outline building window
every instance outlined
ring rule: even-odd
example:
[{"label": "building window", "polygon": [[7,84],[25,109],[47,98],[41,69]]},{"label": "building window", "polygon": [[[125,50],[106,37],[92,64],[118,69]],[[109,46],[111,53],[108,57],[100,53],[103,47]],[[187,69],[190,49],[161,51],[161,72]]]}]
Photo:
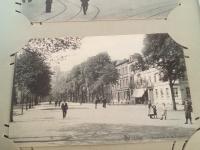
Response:
[{"label": "building window", "polygon": [[149,76],[149,81],[151,84],[151,76]]},{"label": "building window", "polygon": [[120,74],[120,69],[118,69],[118,73]]},{"label": "building window", "polygon": [[161,98],[165,97],[164,96],[163,90],[161,88],[160,90]]},{"label": "building window", "polygon": [[155,93],[157,99],[158,97],[158,89],[155,89]]},{"label": "building window", "polygon": [[120,79],[120,89],[122,87],[122,83]]},{"label": "building window", "polygon": [[126,86],[128,86],[128,79],[126,79]]},{"label": "building window", "polygon": [[132,71],[131,66],[130,64],[129,69],[130,73]]},{"label": "building window", "polygon": [[176,97],[178,97],[178,88],[173,88],[175,98]]},{"label": "building window", "polygon": [[169,97],[169,88],[166,88],[166,97]]},{"label": "building window", "polygon": [[190,89],[189,87],[186,87],[186,92],[187,98],[191,98]]},{"label": "building window", "polygon": [[126,75],[128,72],[128,67],[126,65],[125,69]]}]

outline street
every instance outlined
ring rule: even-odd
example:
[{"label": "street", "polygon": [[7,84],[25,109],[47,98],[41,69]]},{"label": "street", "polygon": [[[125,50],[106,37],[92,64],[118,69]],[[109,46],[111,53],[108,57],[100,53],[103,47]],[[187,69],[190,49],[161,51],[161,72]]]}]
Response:
[{"label": "street", "polygon": [[[90,104],[68,103],[69,108],[65,119],[62,118],[62,112],[60,108],[54,106],[54,103],[50,104],[45,102],[29,110],[25,111],[23,115],[19,115],[14,116],[14,122],[10,124],[9,137],[18,145],[27,146],[25,145],[43,146],[74,144],[103,144],[124,143],[131,142],[129,143],[144,142],[154,140],[158,141],[163,140],[171,140],[175,138],[184,138],[186,139],[192,135],[196,128],[195,121],[192,125],[188,124],[185,124],[184,112],[179,110],[175,112],[170,110],[168,112],[167,120],[151,119],[147,116],[147,105],[109,105],[105,108],[102,107],[102,104],[98,104],[98,108],[96,110],[94,104]],[[159,109],[157,114],[160,114]],[[14,110],[17,111],[21,110]]]},{"label": "street", "polygon": [[30,21],[35,22],[52,22],[75,21],[83,21],[106,20],[113,20],[136,19],[153,19],[151,18],[161,19],[167,17],[168,13],[178,5],[178,0],[151,0],[153,1],[145,0],[123,0],[119,1],[109,0],[90,0],[88,10],[87,15],[83,15],[81,4],[80,0],[53,0],[51,13],[45,13],[45,0],[33,0],[29,3],[23,3],[22,8],[22,12]]}]

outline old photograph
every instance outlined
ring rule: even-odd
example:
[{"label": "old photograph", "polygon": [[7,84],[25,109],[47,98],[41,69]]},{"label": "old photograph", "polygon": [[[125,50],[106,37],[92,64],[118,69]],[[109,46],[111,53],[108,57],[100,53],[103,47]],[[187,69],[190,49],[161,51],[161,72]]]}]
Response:
[{"label": "old photograph", "polygon": [[21,11],[31,22],[56,22],[79,21],[89,21],[112,20],[122,20],[145,19],[163,19],[167,17],[171,10],[178,6],[180,0],[117,0],[119,1],[111,0],[100,0],[102,1],[96,0],[22,0],[22,4]]},{"label": "old photograph", "polygon": [[184,52],[187,48],[173,40],[167,33],[161,34],[147,34],[123,35],[109,36],[77,37],[45,38],[32,38],[28,42],[22,49],[15,53],[14,72],[12,94],[12,102],[10,120],[9,138],[14,141],[17,145],[24,146],[44,146],[103,144],[112,144],[133,143],[165,141],[179,139],[188,139],[198,127],[193,117],[192,97],[190,93],[190,88],[187,73],[186,62]]}]

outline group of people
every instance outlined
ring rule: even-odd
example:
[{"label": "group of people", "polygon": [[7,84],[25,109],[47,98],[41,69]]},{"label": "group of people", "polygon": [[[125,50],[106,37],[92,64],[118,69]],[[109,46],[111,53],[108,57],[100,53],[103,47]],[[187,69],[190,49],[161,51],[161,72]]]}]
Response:
[{"label": "group of people", "polygon": [[[88,1],[90,0],[81,0],[81,7],[83,11],[83,13],[85,16],[88,9]],[[46,13],[51,13],[51,11],[53,0],[46,0]]]},{"label": "group of people", "polygon": [[152,104],[149,100],[148,103],[148,117],[149,115],[150,119],[155,118],[157,118],[157,109],[156,105],[152,105]]},{"label": "group of people", "polygon": [[[191,101],[187,100],[183,103],[186,103],[184,104],[185,118],[186,120],[185,124],[188,124],[188,120],[190,120],[191,125],[192,123],[192,117],[191,113],[193,112],[192,105]],[[157,113],[157,109],[156,105],[152,105],[151,101],[148,101],[148,117],[149,115],[150,119],[153,119],[157,118],[155,119],[159,118],[156,116],[158,115]],[[161,112],[161,116],[160,120],[166,120],[167,118],[167,108],[165,103],[162,103]]]},{"label": "group of people", "polygon": [[96,96],[95,103],[95,109],[97,109],[98,102],[99,103],[100,103],[102,102],[103,106],[102,104],[103,108],[106,108],[107,101],[105,96],[104,98],[102,97]]}]

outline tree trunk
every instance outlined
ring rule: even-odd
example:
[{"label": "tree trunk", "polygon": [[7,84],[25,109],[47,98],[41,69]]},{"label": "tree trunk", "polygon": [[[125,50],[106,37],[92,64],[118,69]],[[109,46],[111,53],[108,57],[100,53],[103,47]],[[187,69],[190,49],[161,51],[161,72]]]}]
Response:
[{"label": "tree trunk", "polygon": [[104,99],[104,85],[102,85],[102,95]]},{"label": "tree trunk", "polygon": [[38,105],[39,101],[38,103],[39,99],[38,101],[38,96],[35,96],[35,105]]},{"label": "tree trunk", "polygon": [[26,110],[28,110],[28,95],[26,95]]},{"label": "tree trunk", "polygon": [[24,102],[24,95],[22,91],[21,94],[21,113],[23,116],[23,112]]},{"label": "tree trunk", "polygon": [[175,97],[174,93],[172,80],[169,79],[169,84],[171,92],[172,99],[173,109],[174,110],[176,111],[177,109],[176,104]]}]

